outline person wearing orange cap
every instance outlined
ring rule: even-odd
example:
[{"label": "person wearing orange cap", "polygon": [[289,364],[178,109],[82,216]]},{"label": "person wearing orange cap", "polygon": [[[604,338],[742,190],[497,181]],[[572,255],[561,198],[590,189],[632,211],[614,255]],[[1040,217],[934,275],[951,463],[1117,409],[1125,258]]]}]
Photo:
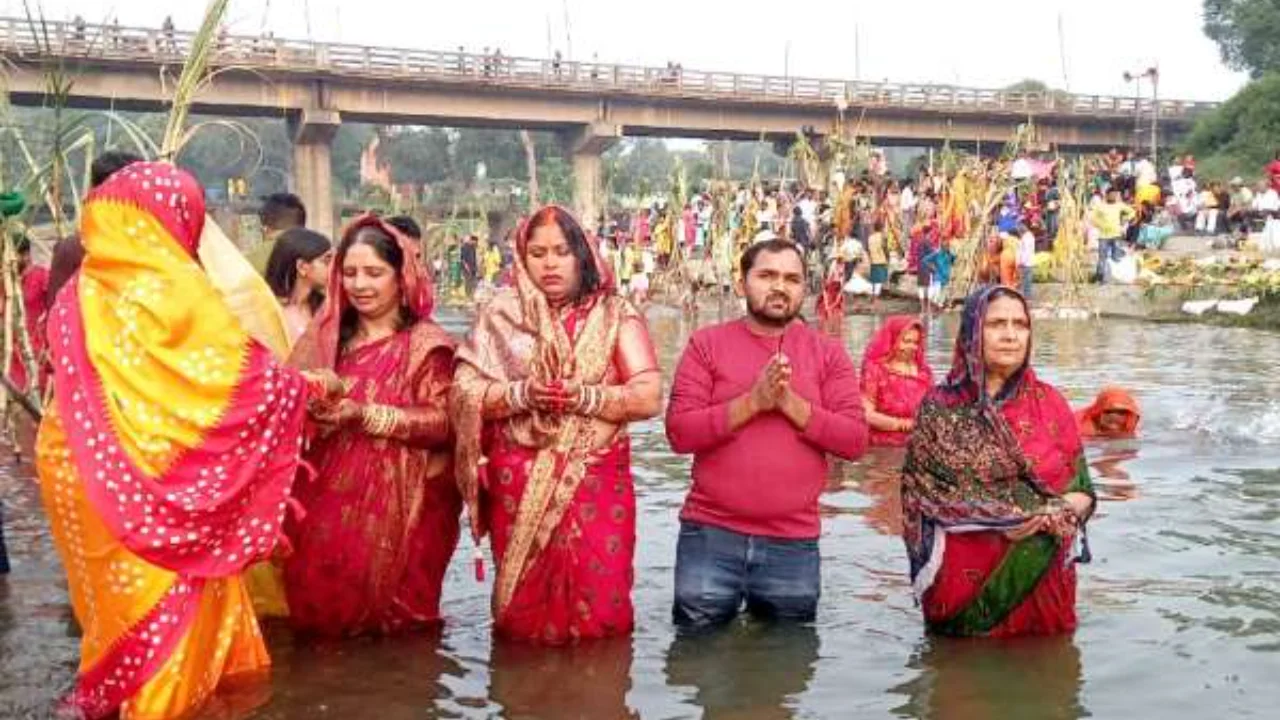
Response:
[{"label": "person wearing orange cap", "polygon": [[1114,439],[1135,437],[1141,414],[1137,401],[1128,391],[1117,387],[1105,387],[1098,395],[1094,402],[1076,412],[1076,419],[1081,437]]}]

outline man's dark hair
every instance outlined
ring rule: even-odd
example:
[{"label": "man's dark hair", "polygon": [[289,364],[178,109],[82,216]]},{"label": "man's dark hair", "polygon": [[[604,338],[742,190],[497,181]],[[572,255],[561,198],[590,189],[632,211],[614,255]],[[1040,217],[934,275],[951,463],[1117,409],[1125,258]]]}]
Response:
[{"label": "man's dark hair", "polygon": [[398,215],[387,219],[384,221],[409,238],[418,241],[422,240],[422,231],[420,225],[411,217],[407,215]]},{"label": "man's dark hair", "polygon": [[296,195],[289,193],[275,193],[262,197],[262,205],[258,214],[263,227],[278,230],[285,230],[295,227],[305,227],[307,218],[305,206]]},{"label": "man's dark hair", "polygon": [[800,260],[802,275],[807,273],[802,251],[796,244],[783,239],[776,238],[756,243],[747,248],[740,260],[740,267],[741,277],[745,279],[753,267],[758,256],[764,252],[775,253],[790,252],[795,253]]},{"label": "man's dark hair", "polygon": [[90,187],[95,188],[99,186],[114,174],[123,168],[138,162],[142,162],[143,158],[135,154],[123,151],[107,151],[97,157],[90,166]]}]

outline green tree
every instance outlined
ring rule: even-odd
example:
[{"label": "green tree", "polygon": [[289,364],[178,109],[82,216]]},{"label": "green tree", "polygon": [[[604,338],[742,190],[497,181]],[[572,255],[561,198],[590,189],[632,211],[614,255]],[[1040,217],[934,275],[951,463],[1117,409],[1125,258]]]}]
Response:
[{"label": "green tree", "polygon": [[1255,79],[1270,71],[1280,71],[1280,0],[1204,0],[1203,13],[1203,28],[1206,34],[1218,44],[1223,61],[1232,68],[1248,72]]},{"label": "green tree", "polygon": [[1071,98],[1071,94],[1065,91],[1054,88],[1042,81],[1037,79],[1027,78],[1003,88],[1007,92],[1028,93],[1036,93],[1053,97],[1059,102],[1065,104],[1070,102]]},{"label": "green tree", "polygon": [[1184,143],[1183,151],[1194,153],[1199,160],[1198,175],[1220,179],[1234,175],[1255,177],[1280,147],[1280,72],[1269,74],[1249,84],[1215,111],[1199,120]]},{"label": "green tree", "polygon": [[379,149],[380,158],[389,164],[393,182],[398,184],[407,183],[418,185],[439,182],[451,177],[450,139],[447,131],[441,128],[405,128],[386,135]]},{"label": "green tree", "polygon": [[374,127],[364,124],[344,123],[336,133],[331,152],[331,160],[333,171],[333,183],[346,195],[353,195],[360,190],[360,161],[364,149],[373,135]]}]

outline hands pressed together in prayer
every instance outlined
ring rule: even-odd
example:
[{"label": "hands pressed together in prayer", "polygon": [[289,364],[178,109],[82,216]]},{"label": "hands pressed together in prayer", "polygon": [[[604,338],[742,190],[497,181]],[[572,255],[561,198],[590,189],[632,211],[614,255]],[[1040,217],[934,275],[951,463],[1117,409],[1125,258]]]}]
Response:
[{"label": "hands pressed together in prayer", "polygon": [[1051,534],[1064,539],[1073,537],[1092,508],[1093,500],[1085,493],[1069,493],[1059,499],[1053,500],[1046,504],[1043,509],[1019,525],[1008,530],[1004,534],[1008,540],[1018,542],[1039,533]]},{"label": "hands pressed together in prayer", "polygon": [[553,380],[545,384],[532,377],[527,380],[525,388],[527,395],[529,409],[550,414],[566,414],[581,403],[581,385],[573,380]]},{"label": "hands pressed together in prayer", "polygon": [[803,430],[808,424],[811,414],[811,405],[796,393],[791,385],[793,367],[785,354],[777,353],[764,367],[750,391],[731,407],[731,427],[740,427],[757,415],[772,412],[780,412],[798,429]]}]

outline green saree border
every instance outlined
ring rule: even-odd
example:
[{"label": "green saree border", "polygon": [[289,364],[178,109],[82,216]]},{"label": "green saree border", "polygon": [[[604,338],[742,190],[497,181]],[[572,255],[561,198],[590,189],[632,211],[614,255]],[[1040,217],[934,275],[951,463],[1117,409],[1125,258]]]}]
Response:
[{"label": "green saree border", "polygon": [[[929,630],[937,634],[955,636],[985,635],[997,626],[1033,592],[1048,571],[1058,555],[1061,543],[1059,538],[1046,534],[1039,534],[1014,544],[984,583],[980,591],[968,605],[946,620],[928,623]],[[1082,453],[1076,462],[1077,468],[1071,484],[1064,493],[1081,492],[1096,498],[1086,460]]]}]

